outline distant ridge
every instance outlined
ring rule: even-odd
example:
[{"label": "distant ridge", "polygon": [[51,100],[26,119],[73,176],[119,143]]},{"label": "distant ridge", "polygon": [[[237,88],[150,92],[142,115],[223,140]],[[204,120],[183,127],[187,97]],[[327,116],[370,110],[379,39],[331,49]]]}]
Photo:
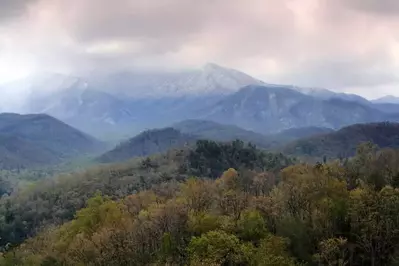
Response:
[{"label": "distant ridge", "polygon": [[388,147],[395,148],[399,148],[399,123],[383,122],[378,123],[358,124],[346,127],[336,132],[324,134],[317,136],[301,139],[288,144],[283,150],[284,153],[293,155],[302,156],[321,157],[325,156],[329,158],[343,158],[354,155],[358,145],[364,142],[372,142],[382,148]]},{"label": "distant ridge", "polygon": [[10,113],[0,114],[0,168],[6,169],[25,168],[56,164],[76,156],[81,156],[85,154],[98,152],[104,148],[104,144],[90,136],[54,118],[44,114],[22,115]]},{"label": "distant ridge", "polygon": [[399,104],[399,97],[397,97],[392,95],[388,95],[374,100],[371,102],[376,103],[382,103],[395,104]]},{"label": "distant ridge", "polygon": [[198,120],[192,119],[190,120],[186,120],[172,125],[172,127],[182,132],[183,133],[201,137],[202,138],[216,141],[220,141],[224,142],[231,141],[238,139],[246,142],[250,142],[261,148],[269,148],[274,145],[273,140],[266,136],[252,131],[246,130],[236,126],[232,125],[227,125],[205,120]]}]

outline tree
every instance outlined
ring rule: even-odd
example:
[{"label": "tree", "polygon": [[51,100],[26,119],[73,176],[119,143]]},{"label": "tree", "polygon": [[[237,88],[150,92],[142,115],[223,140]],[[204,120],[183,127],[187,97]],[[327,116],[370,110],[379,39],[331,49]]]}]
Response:
[{"label": "tree", "polygon": [[237,229],[237,234],[242,240],[256,242],[265,237],[268,233],[265,222],[263,218],[259,212],[253,210],[245,211],[238,222]]},{"label": "tree", "polygon": [[287,239],[270,235],[261,240],[262,241],[257,249],[251,262],[251,265],[264,266],[272,266],[276,265],[287,266],[295,266],[295,260],[291,257],[287,251],[288,245]]},{"label": "tree", "polygon": [[354,241],[358,248],[358,252],[363,263],[371,265],[387,265],[393,258],[395,251],[399,244],[399,220],[397,215],[399,212],[399,190],[391,187],[385,187],[380,191],[376,191],[367,187],[363,188],[359,188],[351,192],[350,197],[350,202],[349,217],[351,225],[351,234],[355,236]]},{"label": "tree", "polygon": [[349,260],[348,255],[349,257],[348,243],[347,239],[341,238],[332,238],[325,240],[321,241],[319,245],[319,253],[314,256],[315,260],[319,265],[338,266],[344,266],[349,264]]},{"label": "tree", "polygon": [[188,251],[190,259],[190,265],[238,265],[242,263],[248,263],[247,258],[251,256],[248,253],[252,252],[243,244],[240,241],[236,236],[228,234],[222,231],[211,231],[199,237],[193,237],[188,247]]}]

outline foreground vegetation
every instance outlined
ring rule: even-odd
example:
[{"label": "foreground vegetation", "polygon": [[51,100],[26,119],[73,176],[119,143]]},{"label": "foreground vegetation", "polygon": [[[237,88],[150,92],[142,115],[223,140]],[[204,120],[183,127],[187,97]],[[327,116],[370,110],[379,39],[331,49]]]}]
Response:
[{"label": "foreground vegetation", "polygon": [[[3,207],[1,221],[12,228],[15,234],[21,232],[15,228],[16,214],[21,215],[28,210],[15,208],[30,203],[43,209],[33,209],[32,218],[39,220],[25,236],[33,235],[45,223],[45,229],[16,247],[5,243],[1,265],[397,265],[399,257],[399,150],[389,149],[380,150],[369,142],[360,146],[356,156],[350,159],[324,164],[296,164],[285,156],[264,154],[251,145],[247,146],[240,142],[229,144],[201,141],[194,150],[171,151],[167,154],[118,166],[106,174],[106,166],[92,173],[88,172],[76,178],[70,177],[53,182],[51,189],[40,186],[22,196],[7,198]],[[220,170],[228,164],[235,168]],[[7,231],[2,231],[2,238],[7,235]]]}]

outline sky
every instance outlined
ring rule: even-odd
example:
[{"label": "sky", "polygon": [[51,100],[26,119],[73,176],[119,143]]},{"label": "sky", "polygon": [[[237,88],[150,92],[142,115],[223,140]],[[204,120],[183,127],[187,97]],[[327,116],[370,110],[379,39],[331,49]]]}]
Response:
[{"label": "sky", "polygon": [[339,91],[357,93],[369,98],[374,98],[388,94],[399,95],[399,1],[394,0],[176,0],[0,0],[0,83],[42,71],[81,74],[94,71],[115,71],[123,69],[181,69],[197,67],[208,62],[212,62],[240,70],[270,83],[294,84],[300,86],[321,87]]}]

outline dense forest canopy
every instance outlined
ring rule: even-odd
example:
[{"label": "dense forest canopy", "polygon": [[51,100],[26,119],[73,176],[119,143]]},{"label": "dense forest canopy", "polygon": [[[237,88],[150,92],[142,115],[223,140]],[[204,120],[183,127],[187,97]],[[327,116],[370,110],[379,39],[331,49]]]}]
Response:
[{"label": "dense forest canopy", "polygon": [[[171,150],[166,153],[144,158],[138,158],[125,163],[101,165],[79,173],[63,174],[56,178],[46,178],[30,185],[26,188],[8,196],[4,197],[0,200],[0,245],[4,247],[8,244],[18,244],[28,237],[35,235],[41,229],[54,224],[58,225],[73,218],[76,211],[84,207],[87,200],[98,192],[117,200],[146,189],[169,182],[181,182],[198,173],[200,176],[216,178],[231,164],[242,171],[258,171],[269,170],[275,173],[289,165],[293,164],[293,160],[280,154],[271,154],[258,150],[255,146],[245,144],[241,141],[236,141],[229,143],[220,143],[209,141],[199,141],[194,149]],[[215,164],[214,157],[220,158],[221,162]],[[200,164],[196,161],[198,157],[202,158]],[[244,153],[246,156],[236,156]]]},{"label": "dense forest canopy", "polygon": [[170,150],[166,153],[119,164],[104,165],[81,173],[61,176],[57,178],[38,181],[37,185],[2,198],[0,205],[0,214],[2,255],[0,265],[365,265],[394,265],[398,261],[399,229],[399,149],[380,149],[371,143],[365,143],[359,146],[355,156],[344,160],[313,164],[301,163],[280,154],[269,154],[258,150],[255,146],[238,141],[227,144],[204,140],[198,142],[193,149]]}]

